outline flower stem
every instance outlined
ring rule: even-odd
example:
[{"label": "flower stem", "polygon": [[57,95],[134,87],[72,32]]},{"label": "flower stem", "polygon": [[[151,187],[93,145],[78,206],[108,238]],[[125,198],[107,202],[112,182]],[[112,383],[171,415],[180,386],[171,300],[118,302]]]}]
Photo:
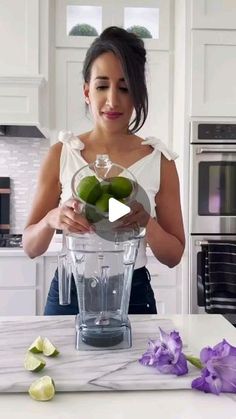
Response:
[{"label": "flower stem", "polygon": [[202,369],[203,367],[203,366],[199,358],[189,355],[185,355],[185,357],[187,360],[188,361],[193,365],[199,369]]}]

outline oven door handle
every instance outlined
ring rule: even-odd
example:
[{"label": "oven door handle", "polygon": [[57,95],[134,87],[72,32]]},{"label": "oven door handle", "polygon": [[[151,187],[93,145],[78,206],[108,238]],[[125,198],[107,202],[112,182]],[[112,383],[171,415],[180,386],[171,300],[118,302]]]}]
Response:
[{"label": "oven door handle", "polygon": [[198,247],[204,245],[208,245],[209,243],[209,241],[205,240],[196,240],[194,244],[195,244],[196,248],[198,245]]},{"label": "oven door handle", "polygon": [[221,149],[212,147],[211,148],[205,147],[198,147],[196,150],[196,154],[211,153],[236,153],[236,147],[234,148]]}]

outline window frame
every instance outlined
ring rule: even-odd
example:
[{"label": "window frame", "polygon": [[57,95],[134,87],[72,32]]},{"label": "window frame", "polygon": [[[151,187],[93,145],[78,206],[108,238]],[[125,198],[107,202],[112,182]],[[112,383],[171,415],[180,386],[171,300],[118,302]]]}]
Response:
[{"label": "window frame", "polygon": [[56,20],[55,24],[56,36],[56,47],[69,47],[88,48],[93,41],[95,37],[91,36],[67,36],[67,6],[70,5],[87,6],[85,5],[94,6],[103,6],[102,19],[102,30],[109,26],[115,25],[123,27],[124,13],[124,7],[130,7],[159,8],[159,14],[160,18],[159,23],[159,39],[144,39],[145,47],[148,50],[169,50],[170,46],[170,2],[173,0],[145,0],[145,7],[142,0],[117,0],[115,7],[110,0],[93,0],[89,1],[83,0],[56,0]]}]

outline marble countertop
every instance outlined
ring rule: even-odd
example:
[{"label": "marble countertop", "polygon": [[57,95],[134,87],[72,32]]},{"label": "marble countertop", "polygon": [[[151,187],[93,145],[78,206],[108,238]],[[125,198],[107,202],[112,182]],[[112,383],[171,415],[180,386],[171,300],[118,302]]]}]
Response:
[{"label": "marble countertop", "polygon": [[[236,419],[236,395],[224,394],[217,396],[206,394],[193,390],[158,390],[154,391],[86,391],[62,393],[58,391],[53,401],[46,403],[33,402],[26,393],[10,394],[0,394],[0,417],[22,419],[48,417],[52,418],[103,419],[118,419],[131,418],[140,419],[149,412],[152,416],[159,417],[160,413],[162,418],[169,419],[221,419],[225,417],[232,419]],[[15,376],[15,383],[21,367],[16,365],[22,355],[22,351],[31,342],[31,338],[40,334],[48,336],[57,344],[62,353],[66,353],[66,347],[70,347],[71,354],[74,353],[74,361],[80,356],[79,352],[74,352],[72,335],[74,320],[73,316],[59,316],[51,318],[41,317],[28,317],[14,318],[1,317],[0,322],[1,343],[0,352],[1,356],[0,377],[1,385],[7,385],[7,376],[11,371]],[[153,333],[153,326],[163,325],[167,328],[172,327],[180,331],[185,347],[185,351],[199,351],[201,347],[218,343],[224,336],[232,345],[236,346],[236,329],[220,315],[175,315],[173,316],[130,316],[133,329],[134,342],[136,331],[145,325],[146,334]],[[95,355],[99,357],[98,351],[87,353],[87,364],[89,369],[90,361]],[[117,365],[114,369],[120,370],[123,361],[119,356],[119,351],[112,351],[117,353]],[[54,319],[60,327],[51,328]],[[13,348],[12,353],[6,359],[6,352]],[[74,362],[67,364],[68,368],[73,368]],[[137,381],[137,385],[142,379],[141,374]],[[59,359],[49,360],[56,363]],[[50,363],[47,373],[52,368]],[[110,355],[106,357],[110,366],[109,359]],[[31,325],[35,326],[32,333]],[[103,363],[106,371],[106,362]],[[11,364],[7,364],[10,358]],[[142,353],[142,343],[140,349]]]},{"label": "marble countertop", "polygon": [[[154,339],[158,337],[158,326],[168,332],[174,329],[174,323],[169,319],[153,316],[130,316],[132,327],[132,348],[115,350],[113,346],[105,350],[98,350],[76,351],[75,346],[75,325],[74,316],[49,316],[47,317],[39,317],[2,320],[0,324],[0,333],[1,337],[0,346],[0,392],[27,392],[33,378],[48,374],[53,378],[56,384],[57,391],[86,391],[139,390],[174,389],[190,389],[192,380],[199,375],[199,371],[194,367],[190,365],[189,374],[181,377],[160,374],[153,368],[148,368],[140,364],[138,360],[147,348],[147,342],[149,338]],[[47,366],[39,373],[35,375],[25,370],[23,366],[23,361],[26,350],[38,335],[47,336],[59,349],[61,353],[57,358],[46,358]],[[192,354],[198,352],[198,348],[194,347],[192,343],[184,342],[184,352]]]}]

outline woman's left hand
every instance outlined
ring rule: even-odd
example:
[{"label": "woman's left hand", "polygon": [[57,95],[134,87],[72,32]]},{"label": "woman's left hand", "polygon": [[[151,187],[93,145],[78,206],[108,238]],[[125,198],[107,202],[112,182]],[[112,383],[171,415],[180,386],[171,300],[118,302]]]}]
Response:
[{"label": "woman's left hand", "polygon": [[146,227],[149,220],[150,216],[144,208],[142,204],[136,201],[133,201],[129,206],[131,210],[131,212],[119,220],[118,228],[120,227],[121,229],[127,227],[133,228],[142,227]]}]

